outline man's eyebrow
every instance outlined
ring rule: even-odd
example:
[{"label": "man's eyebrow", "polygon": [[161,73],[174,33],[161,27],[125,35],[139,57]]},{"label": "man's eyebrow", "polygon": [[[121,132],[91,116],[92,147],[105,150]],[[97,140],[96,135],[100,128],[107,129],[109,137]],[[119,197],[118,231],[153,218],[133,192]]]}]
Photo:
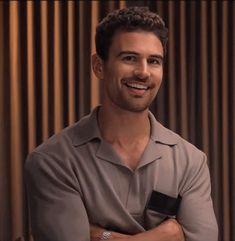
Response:
[{"label": "man's eyebrow", "polygon": [[164,59],[162,55],[158,54],[154,54],[156,55],[150,55],[150,57],[159,59],[160,60],[163,62]]},{"label": "man's eyebrow", "polygon": [[134,51],[120,51],[117,56],[117,57],[127,54],[139,55],[140,54]]},{"label": "man's eyebrow", "polygon": [[[133,51],[120,51],[117,56],[117,57],[128,54],[137,55],[141,55],[137,52]],[[163,61],[163,56],[160,54],[154,54],[152,55],[151,55],[148,57],[157,58]]]}]

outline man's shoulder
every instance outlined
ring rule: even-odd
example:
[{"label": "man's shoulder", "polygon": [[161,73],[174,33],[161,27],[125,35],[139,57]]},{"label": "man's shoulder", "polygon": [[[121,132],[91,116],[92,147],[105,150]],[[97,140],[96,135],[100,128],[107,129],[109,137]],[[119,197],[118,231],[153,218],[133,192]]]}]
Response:
[{"label": "man's shoulder", "polygon": [[200,149],[192,142],[174,131],[164,126],[160,123],[157,121],[156,120],[156,125],[158,130],[160,134],[159,133],[160,136],[158,137],[160,142],[170,145],[173,149],[178,151],[179,152],[184,156],[189,156],[200,157],[205,156],[205,153]]},{"label": "man's shoulder", "polygon": [[82,117],[80,120],[73,124],[66,127],[57,133],[54,134],[35,148],[31,153],[36,153],[44,155],[52,153],[60,153],[69,152],[71,148],[73,148],[76,144],[76,139],[83,135],[84,133],[84,129],[87,124],[89,117],[89,115]]},{"label": "man's shoulder", "polygon": [[61,166],[63,169],[68,167],[72,161],[76,160],[76,145],[74,144],[76,139],[84,130],[83,126],[86,121],[87,115],[77,122],[71,125],[66,127],[59,132],[53,135],[34,149],[29,153],[26,159],[25,166],[25,170],[37,172],[41,169],[44,170],[60,170]]},{"label": "man's shoulder", "polygon": [[79,124],[79,122],[76,123],[63,129],[59,132],[55,134],[54,134],[38,146],[32,151],[37,153],[42,152],[47,152],[51,150],[53,150],[57,151],[59,147],[62,148],[68,147],[68,146],[72,145],[74,133],[78,128]]}]

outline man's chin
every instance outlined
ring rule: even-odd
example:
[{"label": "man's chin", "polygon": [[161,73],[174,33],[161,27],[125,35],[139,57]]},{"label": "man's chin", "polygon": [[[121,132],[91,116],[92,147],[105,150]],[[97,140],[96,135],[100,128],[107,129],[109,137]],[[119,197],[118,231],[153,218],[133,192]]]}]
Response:
[{"label": "man's chin", "polygon": [[123,106],[122,109],[126,109],[124,110],[135,113],[139,113],[144,112],[149,109],[149,105],[140,106],[134,105],[136,106]]}]

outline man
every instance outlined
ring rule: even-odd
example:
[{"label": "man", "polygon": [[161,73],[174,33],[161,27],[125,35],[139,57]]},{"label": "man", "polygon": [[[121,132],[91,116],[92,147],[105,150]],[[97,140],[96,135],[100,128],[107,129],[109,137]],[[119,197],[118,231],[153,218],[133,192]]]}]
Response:
[{"label": "man", "polygon": [[137,241],[216,241],[218,232],[210,192],[210,179],[205,154],[171,131],[162,126],[149,111],[149,106],[157,94],[162,80],[164,55],[166,51],[167,31],[161,18],[156,14],[143,7],[133,7],[112,12],[97,26],[96,37],[96,47],[97,53],[92,56],[92,64],[94,73],[101,82],[103,95],[102,104],[74,125],[65,129],[34,150],[29,156],[26,163],[26,179],[28,187],[30,205],[32,229],[35,241],[86,241],[90,240]]}]

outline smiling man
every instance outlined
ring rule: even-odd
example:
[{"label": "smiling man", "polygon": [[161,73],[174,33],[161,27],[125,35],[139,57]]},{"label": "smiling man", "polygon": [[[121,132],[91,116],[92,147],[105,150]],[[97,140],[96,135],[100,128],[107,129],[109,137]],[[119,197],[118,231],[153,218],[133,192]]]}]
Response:
[{"label": "smiling man", "polygon": [[26,178],[30,202],[32,229],[35,241],[90,241],[102,240],[127,241],[216,241],[218,233],[211,197],[210,177],[205,154],[176,134],[161,125],[149,110],[150,105],[156,96],[161,84],[163,73],[163,62],[166,51],[167,30],[161,18],[156,14],[143,7],[134,7],[113,11],[97,25],[96,37],[96,49],[97,53],[92,56],[93,71],[101,83],[102,89],[102,104],[94,109],[91,114],[83,118],[73,126],[67,128],[38,147],[29,155],[26,164]]},{"label": "smiling man", "polygon": [[93,64],[95,73],[99,79],[103,80],[104,88],[104,99],[103,104],[111,102],[121,109],[129,111],[132,113],[146,111],[156,95],[162,81],[163,69],[163,47],[159,39],[152,33],[141,30],[137,30],[134,32],[129,32],[117,31],[113,37],[112,45],[110,46],[108,60],[104,62],[96,53],[93,57]]}]

